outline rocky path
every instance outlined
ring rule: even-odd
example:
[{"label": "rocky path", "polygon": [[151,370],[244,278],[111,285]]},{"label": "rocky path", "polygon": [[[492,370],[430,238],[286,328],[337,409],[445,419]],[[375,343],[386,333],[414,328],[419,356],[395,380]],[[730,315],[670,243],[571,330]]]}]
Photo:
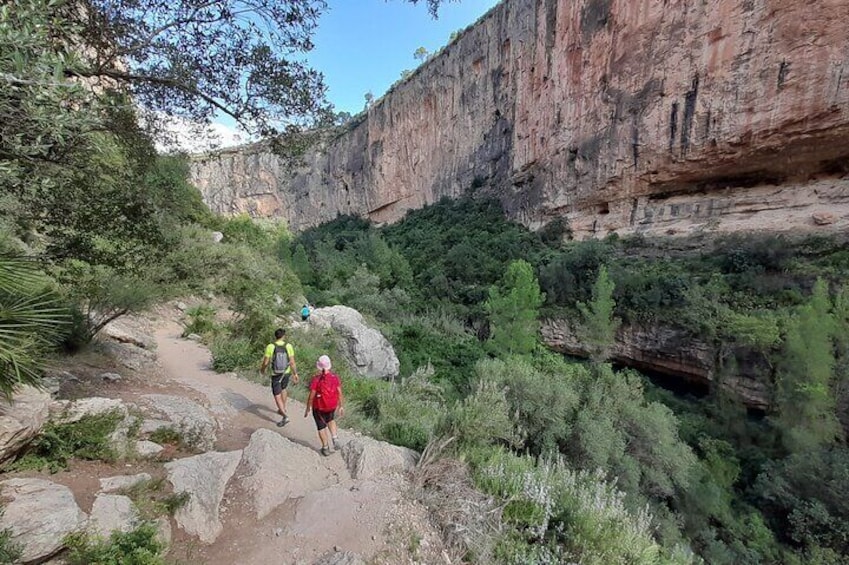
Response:
[{"label": "rocky path", "polygon": [[[221,505],[222,531],[211,544],[198,543],[192,536],[178,536],[172,554],[193,563],[225,564],[240,563],[252,564],[351,563],[361,562],[396,563],[434,560],[423,552],[416,560],[410,553],[411,546],[437,549],[439,539],[429,526],[424,509],[407,499],[402,475],[390,473],[354,478],[339,451],[325,458],[316,451],[319,446],[312,418],[303,418],[304,404],[290,399],[288,412],[292,422],[282,428],[275,427],[278,419],[269,387],[212,371],[210,354],[202,345],[180,338],[181,327],[171,322],[161,322],[155,332],[158,356],[165,377],[200,394],[220,426],[214,449],[223,452],[262,452],[260,469],[251,468],[244,457],[226,487]],[[305,380],[312,371],[308,360],[300,359],[299,366]],[[340,429],[341,444],[349,443],[355,436]],[[279,435],[290,441],[280,442]]]},{"label": "rocky path", "polygon": [[[160,537],[170,545],[167,563],[224,565],[237,564],[347,565],[451,562],[425,508],[412,498],[407,472],[416,464],[415,452],[340,429],[341,448],[327,457],[321,456],[312,417],[303,417],[304,404],[290,400],[288,425],[280,429],[270,387],[212,371],[210,354],[202,344],[179,337],[182,329],[166,306],[155,318],[127,317],[103,330],[99,343],[86,354],[63,360],[51,391],[25,387],[11,404],[0,406],[0,458],[10,459],[48,423],[69,424],[89,415],[110,413],[121,417],[108,441],[120,458],[115,462],[73,460],[66,471],[52,475],[47,469],[0,472],[0,530],[9,529],[14,543],[25,549],[23,562],[63,564],[63,539],[67,533],[83,530],[106,537],[114,529],[131,530],[142,515],[143,501],[130,499],[127,486],[149,480],[159,494],[188,493],[187,502],[171,517],[156,517]],[[308,380],[316,360],[298,359],[301,374]]]}]

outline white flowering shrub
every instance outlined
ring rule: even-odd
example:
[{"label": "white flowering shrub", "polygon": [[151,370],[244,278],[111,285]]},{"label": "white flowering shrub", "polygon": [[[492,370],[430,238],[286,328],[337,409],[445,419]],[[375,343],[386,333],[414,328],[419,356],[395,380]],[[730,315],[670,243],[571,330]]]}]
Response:
[{"label": "white flowering shrub", "polygon": [[503,521],[513,527],[501,543],[498,554],[500,559],[509,563],[579,563],[583,565],[607,565],[619,563],[634,565],[673,564],[693,563],[692,558],[682,551],[672,555],[654,540],[652,518],[647,509],[633,512],[625,505],[625,495],[600,472],[576,471],[568,467],[562,457],[539,460],[515,455],[505,451],[496,451],[478,465],[476,477],[479,487],[504,501]]}]

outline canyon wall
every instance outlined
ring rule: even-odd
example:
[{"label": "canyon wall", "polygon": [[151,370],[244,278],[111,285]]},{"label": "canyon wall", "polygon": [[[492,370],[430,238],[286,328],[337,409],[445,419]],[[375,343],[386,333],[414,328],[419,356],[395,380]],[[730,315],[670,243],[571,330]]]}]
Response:
[{"label": "canyon wall", "polygon": [[381,222],[397,221],[410,209],[468,192],[499,197],[510,216],[535,229],[558,217],[567,217],[576,238],[638,232],[675,235],[696,231],[779,230],[844,230],[849,224],[849,35],[846,31],[849,0],[526,0],[505,0],[333,138],[325,138],[296,163],[275,156],[259,145],[195,157],[192,177],[215,212],[284,217],[296,232],[349,212]]}]

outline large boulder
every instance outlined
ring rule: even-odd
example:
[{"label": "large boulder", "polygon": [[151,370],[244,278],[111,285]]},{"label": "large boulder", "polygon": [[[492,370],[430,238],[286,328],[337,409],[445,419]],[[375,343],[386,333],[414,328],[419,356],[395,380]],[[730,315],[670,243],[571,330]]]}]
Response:
[{"label": "large boulder", "polygon": [[132,316],[125,316],[120,318],[113,320],[104,326],[100,333],[101,338],[108,338],[114,341],[129,344],[144,349],[150,350],[155,349],[156,343],[149,322],[141,318]]},{"label": "large boulder", "polygon": [[162,414],[171,422],[182,437],[183,442],[202,451],[212,450],[216,439],[218,423],[204,407],[187,398],[177,396],[154,394],[142,396],[154,410]]},{"label": "large boulder", "polygon": [[333,306],[314,310],[311,316],[312,322],[320,328],[330,328],[342,335],[345,339],[346,350],[345,355],[353,370],[360,376],[379,378],[393,378],[398,375],[400,364],[392,346],[380,331],[367,326],[363,317],[357,310],[344,306]]},{"label": "large boulder", "polygon": [[98,344],[101,350],[120,364],[125,367],[137,371],[145,371],[157,364],[157,358],[154,352],[131,343],[102,339]]},{"label": "large boulder", "polygon": [[319,489],[332,484],[333,480],[330,471],[323,467],[316,468],[317,471],[304,475],[304,462],[315,458],[315,452],[311,449],[295,443],[275,432],[267,429],[258,429],[252,435],[249,443],[243,451],[240,481],[251,498],[258,519],[262,519],[275,508],[290,498],[298,498],[313,490]]},{"label": "large boulder", "polygon": [[20,545],[24,550],[21,559],[22,563],[40,562],[55,554],[63,548],[63,538],[68,534],[78,530],[85,524],[87,516],[78,506],[70,489],[47,480],[31,478],[17,478],[0,482],[0,496],[7,500],[0,521],[0,530],[9,529],[11,533],[11,543]]},{"label": "large boulder", "polygon": [[412,469],[417,464],[419,456],[416,451],[366,437],[359,437],[348,442],[341,448],[341,454],[353,479],[367,479],[385,474],[394,471],[402,471]]},{"label": "large boulder", "polygon": [[38,434],[48,418],[51,399],[50,393],[29,386],[21,386],[14,395],[11,402],[0,401],[0,463],[10,460]]},{"label": "large boulder", "polygon": [[175,513],[176,524],[190,535],[197,536],[202,543],[212,544],[223,529],[219,516],[219,508],[228,482],[234,473],[241,458],[242,450],[230,452],[211,452],[171,462],[165,465],[168,480],[172,483],[175,493],[189,493],[190,497],[187,503]]},{"label": "large boulder", "polygon": [[103,538],[108,538],[113,531],[129,532],[138,525],[140,517],[138,512],[130,498],[122,495],[104,494],[98,494],[94,502],[87,527],[88,531]]}]

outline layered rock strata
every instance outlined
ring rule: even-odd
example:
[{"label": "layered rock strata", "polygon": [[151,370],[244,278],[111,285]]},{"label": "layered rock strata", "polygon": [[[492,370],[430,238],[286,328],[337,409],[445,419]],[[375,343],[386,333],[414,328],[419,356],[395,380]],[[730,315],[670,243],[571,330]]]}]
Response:
[{"label": "layered rock strata", "polygon": [[[772,402],[771,391],[774,387],[769,380],[771,372],[768,362],[764,357],[743,349],[720,351],[716,346],[677,328],[665,326],[622,325],[618,330],[610,356],[611,361],[654,374],[667,375],[688,384],[690,389],[714,390],[718,387],[732,394],[749,407],[761,410],[767,410]],[[541,335],[543,342],[553,350],[570,355],[585,357],[589,356],[589,351],[579,338],[578,330],[567,319],[545,319],[541,325]],[[722,371],[723,360],[727,366],[735,367],[733,371]]]},{"label": "layered rock strata", "polygon": [[215,212],[284,217],[296,232],[350,212],[381,222],[397,221],[407,210],[470,191],[499,197],[509,215],[534,229],[564,216],[578,238],[618,233],[686,234],[694,231],[783,230],[837,230],[849,227],[849,38],[844,29],[849,0],[817,0],[811,4],[781,0],[711,0],[704,2],[640,0],[505,0],[333,138],[326,138],[296,163],[274,156],[260,145],[195,158],[191,176]]}]

